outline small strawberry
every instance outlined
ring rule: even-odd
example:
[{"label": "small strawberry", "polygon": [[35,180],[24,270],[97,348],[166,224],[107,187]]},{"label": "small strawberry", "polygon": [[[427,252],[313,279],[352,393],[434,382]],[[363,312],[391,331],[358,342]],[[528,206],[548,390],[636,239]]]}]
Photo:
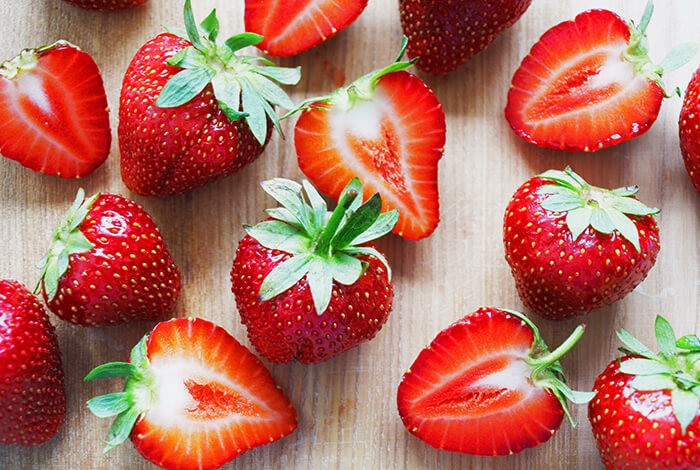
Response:
[{"label": "small strawberry", "polygon": [[91,10],[102,11],[110,11],[129,8],[133,8],[144,4],[148,0],[64,0],[64,1],[78,7]]},{"label": "small strawberry", "polygon": [[334,211],[328,212],[324,201],[311,184],[303,182],[308,204],[302,192],[302,185],[286,179],[273,179],[262,183],[263,189],[282,204],[283,208],[267,209],[271,218],[254,226],[245,226],[247,235],[240,241],[231,272],[232,288],[243,324],[247,327],[249,340],[264,357],[276,362],[288,362],[296,359],[303,363],[314,363],[326,360],[374,337],[384,324],[392,308],[393,289],[389,264],[370,242],[391,231],[398,217],[397,211],[380,213],[382,202],[377,193],[362,205],[362,184],[354,178],[344,190]]},{"label": "small strawberry", "polygon": [[698,364],[700,357],[700,339],[695,335],[687,335],[677,340],[670,324],[662,316],[657,316],[655,324],[656,337],[660,352],[654,353],[623,328],[617,335],[625,347],[620,349],[626,356],[612,361],[594,383],[595,398],[589,403],[589,417],[600,454],[607,470],[662,468],[668,470],[688,470],[700,468],[700,368]]},{"label": "small strawberry", "polygon": [[105,452],[117,446],[130,437],[135,447],[146,459],[166,469],[216,469],[249,449],[273,442],[291,433],[297,426],[296,411],[260,360],[222,328],[204,319],[178,318],[159,324],[132,349],[130,362],[115,362],[102,365],[90,372],[85,380],[119,377],[126,377],[124,391],[96,397],[88,401],[88,407],[98,417],[117,416],[110,430]]},{"label": "small strawberry", "polygon": [[[335,90],[330,96],[308,100],[295,110],[304,109],[295,127],[295,145],[301,170],[320,190],[337,200],[344,187],[355,175],[361,179],[365,189],[365,199],[377,191],[383,199],[383,210],[399,209],[400,215],[394,233],[411,240],[427,237],[436,229],[439,219],[438,174],[437,165],[443,153],[446,129],[445,118],[440,102],[430,88],[417,77],[405,71],[412,63],[398,61],[382,69],[369,73],[348,86]],[[406,45],[404,41],[399,61]]]},{"label": "small strawberry", "polygon": [[236,172],[261,154],[270,136],[270,123],[279,130],[279,121],[272,106],[294,107],[289,98],[275,82],[294,85],[300,78],[299,69],[271,67],[264,58],[234,54],[240,49],[257,43],[263,38],[253,33],[244,33],[230,38],[223,43],[217,42],[219,23],[214,10],[197,28],[189,1],[185,5],[186,39],[169,33],[160,34],[141,47],[130,64],[123,80],[120,101],[118,137],[121,153],[121,171],[124,182],[133,191],[141,195],[162,196],[186,192]]},{"label": "small strawberry", "polygon": [[110,150],[111,136],[107,102],[103,82],[96,63],[89,55],[75,46],[64,41],[60,41],[53,44],[23,51],[16,57],[0,64],[0,154],[36,171],[65,178],[77,178],[88,175],[105,161]]},{"label": "small strawberry", "polygon": [[559,320],[586,313],[620,300],[642,282],[654,264],[659,250],[659,231],[653,216],[658,213],[658,209],[647,207],[634,197],[639,188],[634,186],[609,190],[591,186],[568,167],[563,171],[550,170],[525,182],[514,194],[505,211],[503,237],[507,261],[510,266],[520,298],[528,309],[550,320]]},{"label": "small strawberry", "polygon": [[81,188],[74,203],[54,233],[52,245],[40,264],[42,272],[37,289],[41,289],[50,310],[63,319],[84,326],[107,326],[134,320],[159,320],[173,314],[181,286],[180,273],[154,221],[138,204],[122,196],[113,194],[97,194],[86,200]]},{"label": "small strawberry", "polygon": [[443,330],[419,355],[403,377],[398,389],[398,411],[407,430],[432,446],[441,449],[478,455],[509,455],[540,444],[548,440],[558,429],[565,414],[575,426],[568,409],[567,400],[577,404],[586,403],[595,394],[573,391],[567,386],[559,360],[581,337],[585,328],[579,325],[569,338],[551,353],[533,323],[521,313],[508,310],[482,307]]},{"label": "small strawberry", "polygon": [[589,10],[548,30],[533,47],[513,76],[505,112],[506,118],[516,134],[529,142],[541,147],[566,150],[591,152],[629,140],[646,132],[656,120],[664,94],[662,75],[683,65],[695,54],[696,46],[689,44],[678,46],[657,66],[649,59],[645,33],[654,8],[649,1],[639,25],[628,23],[609,10]]},{"label": "small strawberry", "polygon": [[0,443],[30,446],[42,444],[55,436],[64,423],[66,415],[66,396],[60,350],[55,332],[43,308],[35,297],[22,285],[16,281],[0,280]]},{"label": "small strawberry", "polygon": [[684,162],[692,183],[698,192],[700,192],[700,69],[698,69],[692,77],[686,90],[684,100],[679,119],[679,126],[680,146]]},{"label": "small strawberry", "polygon": [[262,35],[264,38],[257,46],[266,53],[278,57],[286,57],[298,54],[319,45],[334,36],[355,21],[368,4],[366,0],[246,0],[244,16],[246,31]]},{"label": "small strawberry", "polygon": [[399,0],[400,19],[404,33],[409,39],[408,52],[409,57],[418,59],[417,66],[432,74],[445,74],[458,67],[489,45],[504,31],[512,26],[525,12],[531,4],[531,0],[491,0],[487,1],[461,0],[438,1],[430,0]]}]

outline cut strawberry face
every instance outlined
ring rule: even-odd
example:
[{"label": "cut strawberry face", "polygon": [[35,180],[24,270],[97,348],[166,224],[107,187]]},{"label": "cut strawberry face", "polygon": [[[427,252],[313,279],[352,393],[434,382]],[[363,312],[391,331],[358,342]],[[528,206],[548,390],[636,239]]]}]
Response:
[{"label": "cut strawberry face", "polygon": [[273,56],[284,57],[295,55],[323,43],[351,24],[362,12],[367,4],[367,0],[246,0],[244,16],[246,31],[262,35],[265,39],[257,46],[263,51]]},{"label": "cut strawberry face", "polygon": [[67,178],[77,178],[89,174],[105,161],[109,153],[111,138],[107,102],[103,82],[96,64],[89,55],[69,43],[63,41],[32,50],[28,49],[0,66],[0,154],[14,160],[35,171]]}]

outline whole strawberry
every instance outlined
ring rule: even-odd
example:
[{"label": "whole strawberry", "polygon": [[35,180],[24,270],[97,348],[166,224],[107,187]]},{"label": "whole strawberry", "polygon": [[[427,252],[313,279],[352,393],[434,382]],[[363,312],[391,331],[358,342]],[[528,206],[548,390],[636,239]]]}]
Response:
[{"label": "whole strawberry", "polygon": [[138,194],[153,196],[173,195],[194,189],[236,172],[261,154],[270,136],[271,124],[279,129],[278,119],[273,108],[277,105],[289,108],[294,107],[289,98],[275,82],[294,85],[300,78],[299,70],[267,66],[265,58],[236,55],[237,50],[259,43],[262,37],[252,33],[244,33],[230,38],[223,43],[217,42],[219,24],[213,11],[197,28],[188,0],[185,4],[186,39],[169,33],[160,34],[141,47],[132,60],[124,76],[120,98],[118,135],[121,154],[121,175],[127,187]]},{"label": "whole strawberry", "polygon": [[122,196],[113,194],[97,194],[86,200],[81,188],[74,203],[54,233],[53,242],[47,254],[40,263],[42,270],[39,286],[50,310],[63,319],[84,326],[107,326],[134,320],[160,320],[173,314],[181,286],[180,273],[154,221],[138,204]]},{"label": "whole strawberry", "polygon": [[136,7],[146,3],[147,0],[63,0],[75,6],[86,9],[100,11],[109,11]]},{"label": "whole strawberry", "polygon": [[531,4],[531,0],[443,0],[439,1],[429,0],[399,0],[400,16],[404,34],[409,38],[408,53],[409,57],[418,59],[417,66],[431,74],[445,74],[458,67],[490,44],[505,30],[512,26],[525,12]]},{"label": "whole strawberry", "polygon": [[528,309],[548,319],[559,320],[586,313],[621,299],[642,282],[654,264],[660,247],[658,228],[653,216],[658,213],[658,209],[647,207],[634,197],[639,187],[626,187],[610,190],[591,186],[568,167],[563,171],[550,170],[527,181],[516,191],[506,209],[504,219],[504,242],[506,259],[510,266],[520,298]]},{"label": "whole strawberry", "polygon": [[700,192],[700,68],[694,74],[691,79],[686,90],[679,120],[679,128],[680,146],[684,162],[692,183],[698,192]]},{"label": "whole strawberry", "polygon": [[589,417],[597,446],[606,469],[610,470],[662,468],[666,470],[688,470],[700,468],[700,369],[698,362],[700,351],[700,339],[695,335],[687,335],[677,340],[670,324],[662,316],[657,316],[655,324],[656,338],[660,351],[655,354],[623,328],[617,335],[625,346],[620,350],[627,355],[613,360],[596,380],[594,385],[595,397],[589,404]]},{"label": "whole strawberry", "polygon": [[302,185],[286,179],[273,179],[262,183],[263,189],[284,206],[267,211],[271,218],[254,226],[245,226],[247,234],[239,243],[231,273],[232,289],[242,321],[248,329],[248,337],[260,354],[275,362],[288,362],[296,359],[303,363],[321,362],[374,337],[384,324],[392,308],[393,289],[389,264],[370,242],[390,232],[398,218],[397,210],[381,213],[381,199],[378,193],[362,204],[362,184],[354,178],[343,191],[334,212],[328,212],[324,201],[312,185],[304,181],[307,203],[302,192]]},{"label": "whole strawberry", "polygon": [[42,444],[55,436],[64,423],[66,415],[66,397],[60,351],[54,328],[36,297],[17,281],[0,280],[0,443],[30,446]]}]

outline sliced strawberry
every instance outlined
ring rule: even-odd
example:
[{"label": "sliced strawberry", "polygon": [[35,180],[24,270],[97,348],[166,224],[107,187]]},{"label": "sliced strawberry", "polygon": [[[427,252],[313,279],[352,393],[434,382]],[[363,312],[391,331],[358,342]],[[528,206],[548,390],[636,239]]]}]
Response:
[{"label": "sliced strawberry", "polygon": [[329,39],[348,26],[360,15],[367,5],[367,0],[246,0],[244,18],[246,30],[262,35],[265,39],[256,47],[273,56],[284,57],[295,55],[314,47]]},{"label": "sliced strawberry", "polygon": [[67,178],[77,178],[89,174],[105,161],[109,153],[111,138],[107,102],[103,82],[96,64],[90,56],[71,44],[62,41],[33,50],[26,50],[0,67],[0,154],[14,160],[35,171]]},{"label": "sliced strawberry", "polygon": [[533,323],[519,313],[489,308],[481,308],[439,333],[428,348],[424,349],[404,376],[398,390],[398,409],[406,428],[425,442],[437,448],[479,455],[508,455],[539,444],[549,439],[559,427],[566,412],[566,398],[578,403],[588,401],[593,395],[572,391],[564,384],[558,359],[580,338],[584,328],[579,327],[564,344],[550,354]]},{"label": "sliced strawberry", "polygon": [[362,78],[346,89],[347,94],[335,92],[329,101],[312,103],[301,115],[295,129],[295,142],[300,168],[319,189],[337,200],[343,189],[355,175],[363,181],[365,199],[379,191],[383,202],[382,212],[397,208],[401,214],[393,232],[407,239],[425,238],[433,232],[439,222],[439,207],[437,177],[437,164],[442,156],[445,139],[445,118],[440,102],[428,86],[417,77],[405,71],[396,71],[380,76],[371,90],[360,96]]},{"label": "sliced strawberry", "polygon": [[[136,448],[147,459],[164,468],[217,468],[250,448],[272,442],[292,432],[297,426],[296,411],[260,360],[220,327],[206,320],[180,318],[160,323],[132,351],[130,363],[111,363],[98,367],[89,374],[86,380],[126,375],[125,392],[96,397],[87,403],[97,416],[119,415],[110,433],[107,449],[117,446],[130,434]],[[117,375],[114,370],[126,370]]]}]

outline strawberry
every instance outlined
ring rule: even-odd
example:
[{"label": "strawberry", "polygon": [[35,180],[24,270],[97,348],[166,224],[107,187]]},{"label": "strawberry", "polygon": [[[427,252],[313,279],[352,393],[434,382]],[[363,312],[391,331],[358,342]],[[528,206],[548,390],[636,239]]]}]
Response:
[{"label": "strawberry", "polygon": [[503,237],[507,261],[510,266],[520,298],[528,309],[549,320],[559,320],[586,313],[621,299],[642,282],[654,264],[659,250],[659,231],[653,216],[658,213],[658,209],[645,206],[634,197],[639,188],[631,186],[610,190],[591,186],[568,167],[563,171],[550,170],[525,182],[514,194],[505,211]]},{"label": "strawberry", "polygon": [[246,31],[261,34],[264,38],[257,46],[266,53],[278,57],[286,57],[298,54],[319,45],[334,36],[355,21],[367,5],[367,0],[246,0],[244,18]]},{"label": "strawberry", "polygon": [[328,213],[324,200],[306,180],[303,185],[309,204],[304,198],[301,184],[280,178],[262,182],[263,189],[285,207],[267,210],[271,218],[254,226],[244,226],[247,234],[239,243],[231,272],[232,288],[243,324],[247,327],[249,339],[261,355],[275,362],[299,361],[307,364],[326,360],[374,337],[384,324],[392,308],[393,294],[390,268],[384,256],[375,249],[371,241],[389,232],[396,222],[398,215],[396,211],[381,213],[381,198],[377,193],[362,205],[362,186],[358,179],[353,179],[344,190],[334,211]]},{"label": "strawberry", "polygon": [[432,446],[441,449],[478,455],[509,455],[540,444],[548,440],[558,429],[565,414],[575,426],[568,409],[567,400],[577,403],[586,403],[594,394],[573,391],[566,385],[559,359],[579,340],[585,329],[581,324],[556,351],[550,352],[533,323],[521,313],[508,310],[482,307],[440,332],[427,348],[423,349],[403,377],[398,389],[398,411],[407,430]]},{"label": "strawberry", "polygon": [[36,297],[17,281],[0,280],[0,443],[30,446],[42,444],[56,435],[64,423],[66,416],[66,396],[60,350],[54,328]]},{"label": "strawberry", "polygon": [[148,0],[63,0],[75,6],[86,9],[100,11],[110,11],[129,8],[133,8],[144,4]]},{"label": "strawberry", "polygon": [[154,221],[138,204],[122,196],[113,194],[97,194],[86,200],[81,188],[73,205],[55,231],[50,249],[40,263],[41,277],[38,285],[50,310],[63,319],[84,326],[107,326],[134,320],[159,320],[173,314],[181,286],[180,273]]},{"label": "strawberry", "polygon": [[270,136],[270,123],[279,129],[279,121],[272,106],[294,107],[289,98],[275,82],[292,85],[300,79],[299,69],[280,68],[264,65],[269,62],[262,58],[235,54],[239,49],[256,44],[262,39],[259,35],[245,33],[231,37],[223,43],[217,42],[219,23],[214,11],[198,27],[195,23],[189,0],[185,4],[186,38],[167,33],[156,36],[139,49],[129,66],[123,80],[120,101],[118,134],[121,153],[121,175],[128,188],[141,195],[162,196],[186,192],[236,172],[261,154]]},{"label": "strawberry", "polygon": [[178,318],[157,324],[131,351],[130,362],[114,362],[98,366],[86,376],[85,381],[101,378],[126,377],[124,391],[96,397],[88,401],[88,407],[98,417],[118,416],[110,430],[105,452],[117,446],[130,437],[135,447],[146,459],[166,469],[216,469],[248,449],[273,442],[291,433],[297,426],[296,411],[260,360],[222,328],[204,319]]},{"label": "strawberry", "polygon": [[685,96],[679,119],[679,126],[680,146],[684,162],[692,183],[698,192],[700,192],[700,84],[700,69],[698,69],[692,77],[685,92]]},{"label": "strawberry", "polygon": [[0,154],[36,171],[65,178],[77,178],[90,174],[106,160],[110,149],[111,137],[107,102],[103,82],[96,64],[90,56],[75,46],[64,41],[59,41],[53,44],[23,51],[18,56],[0,64]]},{"label": "strawberry", "polygon": [[381,194],[384,210],[400,209],[400,216],[394,232],[407,239],[415,240],[429,236],[436,229],[439,219],[439,208],[437,178],[437,165],[443,153],[446,132],[445,117],[440,103],[430,88],[417,77],[405,71],[411,62],[396,62],[383,69],[365,75],[347,87],[338,89],[327,97],[313,99],[302,104],[295,110],[304,109],[295,127],[295,145],[301,170],[322,191],[337,200],[344,187],[355,175],[363,181],[366,198],[377,192]]},{"label": "strawberry", "polygon": [[531,0],[492,0],[486,1],[464,0],[437,1],[429,0],[399,0],[400,18],[404,34],[409,38],[408,51],[409,57],[418,58],[417,66],[431,74],[444,74],[454,70],[490,44],[504,31],[512,26],[525,12],[531,4]]},{"label": "strawberry", "polygon": [[626,355],[612,361],[596,380],[594,385],[595,397],[589,404],[589,417],[597,446],[607,470],[661,468],[670,470],[693,469],[700,468],[700,371],[698,364],[700,341],[696,335],[687,335],[677,340],[672,327],[663,317],[657,316],[655,324],[656,337],[660,352],[654,353],[623,328],[617,334],[625,347],[620,349]]},{"label": "strawberry", "polygon": [[614,13],[607,10],[592,10],[581,13],[573,20],[561,23],[548,30],[532,48],[513,76],[504,114],[515,133],[527,141],[541,147],[574,151],[594,151],[620,143],[645,133],[656,120],[664,94],[662,73],[679,68],[695,54],[695,46],[687,44],[676,47],[657,67],[648,56],[645,32],[653,10],[653,4],[649,1],[639,25],[627,23]]}]

